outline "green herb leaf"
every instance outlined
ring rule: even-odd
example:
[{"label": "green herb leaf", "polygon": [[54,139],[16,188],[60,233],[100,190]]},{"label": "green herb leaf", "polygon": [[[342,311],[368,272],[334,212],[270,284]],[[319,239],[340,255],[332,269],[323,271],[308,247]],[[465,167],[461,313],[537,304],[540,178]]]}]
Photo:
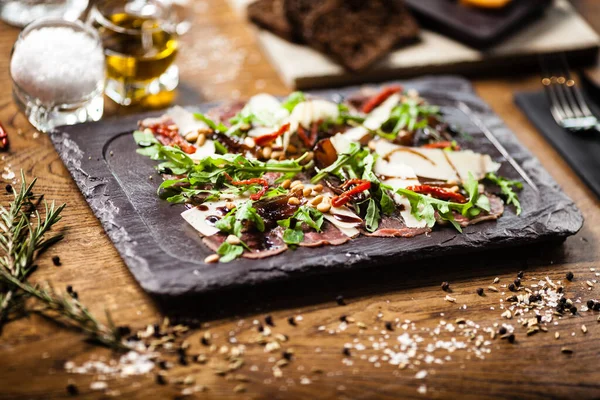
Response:
[{"label": "green herb leaf", "polygon": [[511,204],[515,207],[516,215],[520,215],[522,212],[522,208],[518,196],[513,189],[514,188],[521,190],[523,188],[523,184],[521,182],[514,180],[510,180],[506,178],[498,176],[493,173],[488,173],[485,178],[497,185],[500,189],[502,194],[506,197],[506,204]]},{"label": "green herb leaf", "polygon": [[488,211],[490,210],[489,200],[486,196],[480,195],[478,189],[478,182],[470,172],[468,178],[463,184],[463,188],[467,191],[470,200],[466,203],[458,203],[441,200],[414,192],[407,189],[397,189],[396,193],[405,196],[409,201],[411,205],[411,213],[419,220],[425,220],[429,228],[435,226],[435,212],[437,212],[440,218],[449,222],[460,232],[462,232],[460,226],[455,220],[452,211],[456,211],[467,217],[473,217],[479,214],[481,210]]},{"label": "green herb leaf", "polygon": [[242,255],[244,251],[244,247],[241,245],[232,245],[227,242],[223,242],[219,248],[217,249],[217,253],[220,257],[219,261],[225,263],[231,262]]},{"label": "green herb leaf", "polygon": [[300,244],[303,240],[304,238],[304,234],[302,230],[300,229],[293,229],[287,228],[284,232],[283,236],[283,240],[286,244],[291,245],[296,245]]},{"label": "green herb leaf", "polygon": [[282,104],[282,107],[286,109],[287,111],[291,113],[296,106],[300,103],[305,101],[306,99],[304,93],[300,91],[296,91],[296,92],[291,93]]},{"label": "green herb leaf", "polygon": [[214,131],[222,132],[226,132],[228,129],[224,124],[220,123],[216,123],[205,115],[201,113],[194,113],[194,117],[199,120],[205,123]]},{"label": "green herb leaf", "polygon": [[329,174],[334,174],[338,171],[345,165],[351,162],[357,154],[361,151],[361,147],[359,143],[351,142],[350,147],[346,153],[340,154],[335,162],[329,166],[321,170],[311,179],[311,183],[317,183]]},{"label": "green herb leaf", "polygon": [[369,201],[365,219],[365,226],[368,231],[372,232],[376,231],[379,225],[380,215],[379,209],[375,201],[374,201],[372,197]]}]

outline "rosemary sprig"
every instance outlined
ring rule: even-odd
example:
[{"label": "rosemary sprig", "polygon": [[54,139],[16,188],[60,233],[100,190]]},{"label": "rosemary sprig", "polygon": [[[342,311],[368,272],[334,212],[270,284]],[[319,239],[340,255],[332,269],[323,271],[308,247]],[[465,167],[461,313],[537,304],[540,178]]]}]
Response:
[{"label": "rosemary sprig", "polygon": [[[109,326],[102,325],[74,296],[60,296],[51,288],[45,289],[29,284],[26,279],[37,269],[34,263],[39,254],[61,240],[63,236],[59,234],[46,238],[50,230],[61,218],[60,214],[66,205],[56,206],[54,202],[50,204],[43,200],[43,196],[34,196],[33,191],[36,179],[27,185],[23,172],[21,172],[21,187],[19,191],[13,190],[14,199],[7,208],[0,206],[0,325],[7,320],[12,310],[18,306],[22,306],[24,298],[33,298],[42,304],[43,308],[33,310],[47,316],[50,311],[57,321],[67,323],[82,330],[92,339],[108,347],[119,350],[128,349],[108,315]],[[43,217],[37,209],[43,201],[44,209]]]}]

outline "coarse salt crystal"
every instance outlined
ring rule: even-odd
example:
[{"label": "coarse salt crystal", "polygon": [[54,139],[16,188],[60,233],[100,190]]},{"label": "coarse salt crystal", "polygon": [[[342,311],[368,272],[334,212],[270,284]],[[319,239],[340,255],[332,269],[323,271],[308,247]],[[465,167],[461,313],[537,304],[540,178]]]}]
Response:
[{"label": "coarse salt crystal", "polygon": [[29,32],[15,48],[11,61],[11,74],[15,82],[28,94],[39,99],[42,103],[49,104],[77,103],[101,87],[104,79],[104,56],[102,48],[96,40],[83,32],[79,32],[67,27],[46,27]]}]

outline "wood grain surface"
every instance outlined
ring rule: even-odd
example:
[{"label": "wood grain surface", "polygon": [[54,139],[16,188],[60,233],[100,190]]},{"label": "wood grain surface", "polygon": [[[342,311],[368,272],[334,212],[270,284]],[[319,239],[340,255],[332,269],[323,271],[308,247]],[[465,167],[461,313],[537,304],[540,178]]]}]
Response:
[{"label": "wood grain surface", "polygon": [[[394,271],[373,270],[372,275],[325,279],[308,287],[302,282],[287,291],[234,292],[221,299],[186,299],[177,304],[156,304],[136,284],[69,175],[47,137],[34,131],[12,102],[8,70],[10,49],[19,31],[0,24],[0,121],[8,129],[12,146],[10,152],[0,155],[0,168],[23,169],[28,178],[40,177],[38,188],[50,199],[68,203],[60,227],[66,230],[66,239],[41,258],[35,281],[51,281],[57,289],[72,284],[82,299],[98,316],[108,309],[119,324],[127,324],[136,330],[160,321],[162,315],[214,315],[186,338],[191,345],[189,353],[207,352],[209,363],[178,366],[168,371],[169,380],[189,376],[207,389],[188,398],[351,398],[600,398],[600,325],[597,312],[583,311],[548,324],[548,331],[528,336],[516,317],[509,321],[501,317],[500,300],[510,294],[502,286],[514,280],[518,271],[525,271],[524,283],[528,286],[547,276],[554,281],[562,280],[568,297],[583,301],[600,297],[600,282],[589,288],[585,281],[600,280],[594,273],[600,272],[600,203],[513,105],[512,92],[539,87],[537,76],[515,76],[474,81],[478,92],[503,119],[579,206],[587,221],[579,234],[559,244],[478,255],[459,260],[418,265],[399,265]],[[33,315],[7,324],[0,337],[0,399],[45,399],[69,397],[65,387],[71,381],[78,386],[81,398],[109,398],[119,394],[124,398],[148,399],[182,397],[183,384],[156,385],[154,375],[108,379],[109,392],[89,389],[98,376],[69,374],[63,369],[66,361],[81,363],[98,357],[115,358],[110,352],[82,341],[84,336]],[[179,102],[183,104],[248,96],[264,91],[282,95],[288,92],[256,46],[251,30],[221,1],[194,1],[196,24],[185,40],[179,63],[182,74]],[[459,318],[475,322],[481,335],[484,329],[505,322],[515,326],[516,343],[511,344],[497,337],[481,347],[489,349],[481,360],[474,351],[435,351],[435,357],[452,357],[441,364],[427,363],[425,347],[438,334],[429,334],[442,320],[454,323]],[[372,362],[359,356],[384,355],[370,344],[389,334],[390,345],[404,330],[394,323],[392,332],[385,332],[385,321],[411,320],[424,340],[419,346],[420,365],[402,369],[381,360]],[[209,329],[216,346],[230,345],[230,336],[245,344],[244,365],[235,373],[224,377],[214,372],[223,356],[200,344],[200,338]],[[257,335],[253,322],[270,314],[274,321],[273,333],[283,333],[290,339],[272,354],[250,340]],[[600,31],[600,3],[593,0],[572,1],[595,28]],[[283,368],[282,378],[273,377],[272,367],[287,348],[294,348],[293,360]],[[368,346],[364,351],[352,350],[349,358],[342,354],[343,346],[356,340]],[[342,315],[356,319],[347,329],[336,333]],[[107,105],[107,116],[133,112]],[[501,280],[496,285],[505,295],[487,290],[496,276]],[[459,334],[445,330],[438,337],[446,341]],[[50,257],[60,255],[63,266],[53,267]],[[442,281],[450,282],[451,294],[439,289]],[[334,298],[342,294],[348,305],[338,306]],[[567,270],[576,274],[572,283],[564,281]],[[288,317],[301,316],[294,327],[287,322]],[[478,287],[486,288],[486,296],[475,294]],[[422,380],[414,377],[421,370],[428,372]],[[562,346],[573,350],[573,354],[561,353]],[[447,294],[456,299],[456,304],[444,299]],[[0,199],[4,205],[9,197],[3,192]],[[357,322],[363,322],[369,329],[360,329]],[[582,333],[581,324],[587,325],[587,333]],[[218,317],[221,310],[230,316]]]}]

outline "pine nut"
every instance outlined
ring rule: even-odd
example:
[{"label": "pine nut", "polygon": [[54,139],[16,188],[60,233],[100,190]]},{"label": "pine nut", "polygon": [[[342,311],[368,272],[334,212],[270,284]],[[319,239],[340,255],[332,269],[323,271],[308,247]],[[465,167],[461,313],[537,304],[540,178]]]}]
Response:
[{"label": "pine nut", "polygon": [[298,180],[294,180],[296,181],[291,182],[291,187],[293,187],[299,184],[302,184],[302,181]]},{"label": "pine nut", "polygon": [[297,153],[297,147],[292,144],[289,144],[287,148],[287,152],[291,154],[293,154]]},{"label": "pine nut", "polygon": [[271,156],[272,152],[272,148],[267,146],[262,149],[262,155],[264,159],[269,159]]},{"label": "pine nut", "polygon": [[315,206],[321,203],[323,199],[323,195],[319,195],[312,199],[310,203],[311,204]]},{"label": "pine nut", "polygon": [[235,203],[231,202],[227,202],[226,205],[225,205],[227,209],[231,211],[232,210],[236,208],[236,207]]},{"label": "pine nut", "polygon": [[323,189],[323,185],[322,184],[318,184],[314,186],[313,190],[318,193],[322,192]]},{"label": "pine nut", "polygon": [[220,257],[218,254],[214,254],[207,256],[204,260],[204,262],[208,264],[215,263],[219,261]]},{"label": "pine nut", "polygon": [[257,145],[256,144],[254,139],[250,137],[246,137],[244,140],[244,142],[247,147],[253,148]]},{"label": "pine nut", "polygon": [[329,212],[331,208],[331,204],[330,204],[326,202],[321,202],[321,203],[317,205],[317,210],[323,213],[325,213]]},{"label": "pine nut", "polygon": [[300,204],[300,200],[296,197],[290,197],[288,200],[288,204],[291,205],[298,205]]},{"label": "pine nut", "polygon": [[185,140],[191,143],[196,142],[196,139],[197,141],[199,135],[197,131],[193,131],[188,133],[185,135]]},{"label": "pine nut", "polygon": [[303,191],[303,196],[306,197],[310,196],[312,193],[312,189],[310,188],[304,188]]},{"label": "pine nut", "polygon": [[302,184],[299,184],[295,185],[291,185],[290,190],[294,192],[302,192],[304,189],[304,185]]},{"label": "pine nut", "polygon": [[206,141],[206,135],[203,133],[199,133],[196,141],[196,145],[200,147],[204,145]]},{"label": "pine nut", "polygon": [[291,180],[289,179],[287,179],[282,182],[281,187],[285,189],[289,189],[291,185]]},{"label": "pine nut", "polygon": [[283,155],[284,153],[281,151],[273,151],[270,158],[273,159],[280,159]]},{"label": "pine nut", "polygon": [[231,245],[238,245],[242,242],[241,241],[237,236],[233,235],[229,235],[225,241]]}]

